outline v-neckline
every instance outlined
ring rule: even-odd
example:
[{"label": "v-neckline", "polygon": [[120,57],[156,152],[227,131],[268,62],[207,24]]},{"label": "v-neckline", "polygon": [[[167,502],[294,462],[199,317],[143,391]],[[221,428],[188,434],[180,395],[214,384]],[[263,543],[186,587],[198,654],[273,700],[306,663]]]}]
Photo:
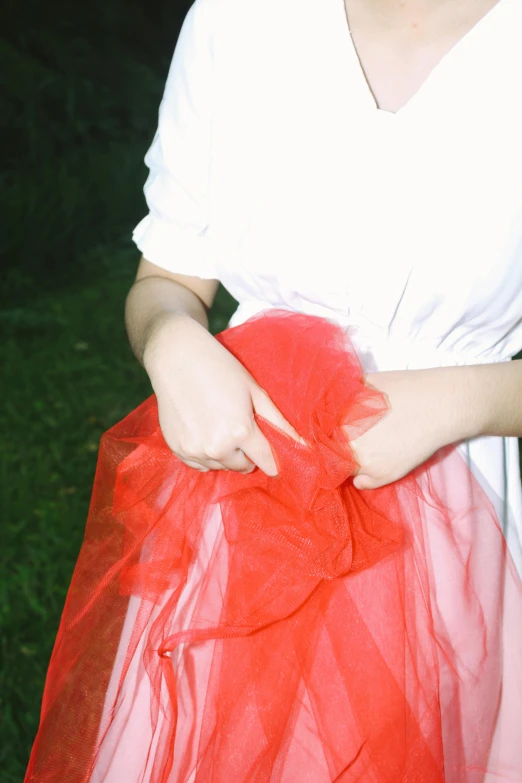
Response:
[{"label": "v-neckline", "polygon": [[454,43],[451,47],[437,62],[415,92],[410,97],[398,110],[394,112],[380,108],[366,75],[353,40],[350,28],[344,0],[338,0],[341,6],[348,43],[352,56],[355,61],[359,79],[362,85],[362,90],[366,94],[370,108],[377,117],[383,117],[389,120],[396,119],[409,112],[428,90],[431,85],[448,65],[491,20],[495,17],[501,6],[505,6],[510,0],[499,0],[462,36]]}]

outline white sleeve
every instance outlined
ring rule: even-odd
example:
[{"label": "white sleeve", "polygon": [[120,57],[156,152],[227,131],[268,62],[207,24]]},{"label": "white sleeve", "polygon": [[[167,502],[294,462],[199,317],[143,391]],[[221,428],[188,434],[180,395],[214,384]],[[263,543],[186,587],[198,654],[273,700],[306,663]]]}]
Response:
[{"label": "white sleeve", "polygon": [[210,129],[213,86],[213,65],[209,11],[211,0],[196,0],[186,16],[175,49],[159,111],[159,123],[153,142],[145,157],[145,162],[150,171],[144,188],[149,214],[134,228],[133,239],[146,259],[168,271],[209,279],[217,277],[209,258],[207,243]]}]

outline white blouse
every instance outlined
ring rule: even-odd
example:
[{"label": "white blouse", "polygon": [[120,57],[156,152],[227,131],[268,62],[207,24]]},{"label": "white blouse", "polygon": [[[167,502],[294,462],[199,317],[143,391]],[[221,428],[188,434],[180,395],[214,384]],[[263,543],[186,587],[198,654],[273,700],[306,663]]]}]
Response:
[{"label": "white blouse", "polygon": [[[135,229],[134,240],[147,260],[173,272],[220,280],[240,303],[231,323],[236,325],[266,307],[280,307],[333,318],[347,329],[367,371],[504,361],[522,349],[522,0],[500,0],[443,58],[415,95],[395,114],[377,108],[350,37],[343,0],[197,0],[188,12],[177,44],[160,111],[158,130],[145,160],[151,171],[144,190],[150,212]],[[461,447],[497,505],[514,553],[521,561],[522,505],[516,439],[481,438]]]}]

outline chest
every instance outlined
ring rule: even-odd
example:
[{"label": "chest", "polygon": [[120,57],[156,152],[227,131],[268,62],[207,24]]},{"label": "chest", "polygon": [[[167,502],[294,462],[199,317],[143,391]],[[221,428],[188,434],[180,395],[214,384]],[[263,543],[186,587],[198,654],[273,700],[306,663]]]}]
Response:
[{"label": "chest", "polygon": [[393,18],[382,11],[380,15],[372,15],[361,0],[344,0],[347,22],[360,64],[362,74],[378,108],[393,114],[401,110],[420,89],[444,58],[475,26],[497,4],[498,0],[477,0],[473,3],[459,2],[448,4],[449,10],[444,10],[444,3],[441,12],[424,19],[415,3],[401,2],[402,12],[395,11]]},{"label": "chest", "polygon": [[[230,40],[217,53],[219,75],[212,135],[210,210],[212,248],[236,279],[248,280],[262,298],[277,287],[340,300],[376,310],[376,319],[405,299],[406,286],[411,293],[412,308],[418,309],[423,289],[447,304],[450,294],[461,309],[467,300],[488,302],[496,285],[508,291],[521,284],[522,168],[522,115],[517,80],[522,64],[517,17],[492,16],[445,63],[404,112],[376,111],[348,35],[344,0],[285,0],[273,13],[290,12],[275,25],[272,16],[244,17],[252,34]],[[516,282],[511,283],[512,271],[520,269]],[[297,10],[303,27],[294,27]],[[376,286],[387,301],[374,297]],[[287,58],[291,37],[293,58]]]}]

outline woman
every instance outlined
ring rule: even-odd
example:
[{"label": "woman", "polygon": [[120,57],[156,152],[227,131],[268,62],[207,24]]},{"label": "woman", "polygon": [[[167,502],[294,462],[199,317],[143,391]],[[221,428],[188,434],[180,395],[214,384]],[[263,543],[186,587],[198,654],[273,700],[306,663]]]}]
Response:
[{"label": "woman", "polygon": [[[350,681],[350,707],[334,708],[340,685],[329,694],[332,714],[342,723],[349,708],[355,740],[343,733],[337,748],[326,710],[319,713],[308,688],[293,693],[300,710],[276,736],[258,694],[277,702],[278,692],[255,690],[255,730],[247,707],[209,763],[210,736],[219,733],[224,690],[209,708],[212,670],[226,646],[209,649],[197,635],[187,647],[160,639],[156,651],[168,668],[148,670],[142,647],[146,629],[158,627],[156,605],[139,625],[146,594],[133,604],[137,589],[133,581],[116,659],[110,656],[111,680],[100,686],[105,708],[94,751],[90,744],[81,760],[77,743],[58,762],[47,749],[55,741],[56,712],[46,708],[27,781],[238,781],[488,781],[522,780],[519,717],[522,706],[522,679],[515,660],[520,651],[521,584],[510,559],[522,570],[522,501],[516,437],[522,435],[522,361],[509,361],[522,347],[522,105],[520,101],[522,6],[518,0],[268,0],[196,0],[183,24],[160,111],[159,128],[146,160],[151,172],[145,190],[150,211],[133,235],[143,255],[127,301],[126,322],[133,350],[152,380],[163,438],[179,460],[194,471],[278,474],[278,465],[264,419],[302,446],[306,441],[238,358],[208,332],[207,314],[220,280],[239,302],[231,326],[271,308],[323,317],[340,325],[350,337],[364,369],[366,386],[385,394],[389,413],[363,432],[351,431],[351,445],[358,469],[352,484],[374,511],[391,508],[370,499],[411,474],[448,509],[454,509],[457,465],[453,443],[469,468],[462,504],[446,529],[456,531],[461,515],[476,533],[465,562],[436,538],[425,515],[423,556],[413,560],[412,574],[426,565],[426,586],[436,609],[423,626],[434,647],[416,650],[417,690],[402,700],[403,747],[397,751],[397,713],[377,729],[377,713],[388,710],[397,678],[379,680],[381,702],[368,718],[369,690],[356,696]],[[223,527],[219,515],[209,514],[182,591],[174,578],[163,596],[163,606],[172,598],[181,629],[196,627],[200,609],[214,611],[205,591],[214,577],[222,588]],[[423,678],[427,687],[434,666],[438,716],[434,730],[420,704]],[[482,516],[486,508],[501,526],[510,549],[507,554]],[[380,621],[398,607],[380,591],[370,609],[381,606]],[[423,594],[407,578],[403,585],[408,607]],[[371,690],[371,672],[359,670],[348,678]],[[61,687],[56,674],[46,697],[50,706]],[[258,685],[270,661],[262,665],[248,669]],[[281,647],[279,661],[287,679],[292,674]],[[167,690],[176,715],[168,717],[163,699]],[[324,668],[323,691],[336,671]],[[366,653],[369,671],[376,661],[369,646]],[[461,638],[468,627],[481,638]]]}]

